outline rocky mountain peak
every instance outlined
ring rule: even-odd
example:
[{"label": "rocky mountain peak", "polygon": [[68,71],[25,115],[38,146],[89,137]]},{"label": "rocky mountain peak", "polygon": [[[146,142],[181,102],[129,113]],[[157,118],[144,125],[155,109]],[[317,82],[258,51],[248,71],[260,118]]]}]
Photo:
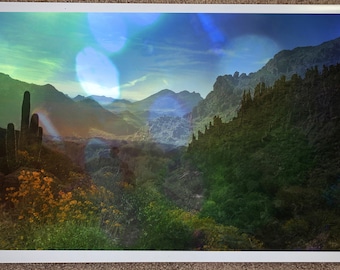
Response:
[{"label": "rocky mountain peak", "polygon": [[285,75],[285,76],[289,77],[295,73],[301,76],[304,76],[306,69],[312,67],[317,66],[320,71],[324,65],[327,66],[340,62],[340,38],[337,39],[325,42],[317,46],[298,47],[292,50],[283,50],[276,54],[259,72],[266,72],[275,76]]},{"label": "rocky mountain peak", "polygon": [[238,77],[236,78],[231,75],[227,75],[223,76],[218,76],[213,86],[213,91],[217,92],[222,91],[228,95],[229,95],[233,94],[233,90],[236,84],[237,86],[238,82]]},{"label": "rocky mountain peak", "polygon": [[328,66],[340,63],[340,38],[325,42],[317,46],[298,47],[291,50],[283,50],[276,54],[268,61],[266,65],[256,72],[247,75],[243,73],[240,75],[237,71],[232,75],[228,74],[222,76],[218,76],[211,92],[207,95],[208,96],[193,109],[192,116],[196,126],[195,130],[204,128],[204,125],[208,124],[212,116],[219,115],[225,121],[231,120],[235,115],[240,103],[243,91],[252,91],[258,83],[263,82],[269,87],[278,79],[284,75],[289,79],[294,74],[298,74],[303,78],[307,69],[317,66],[319,71],[323,70],[323,66]]}]

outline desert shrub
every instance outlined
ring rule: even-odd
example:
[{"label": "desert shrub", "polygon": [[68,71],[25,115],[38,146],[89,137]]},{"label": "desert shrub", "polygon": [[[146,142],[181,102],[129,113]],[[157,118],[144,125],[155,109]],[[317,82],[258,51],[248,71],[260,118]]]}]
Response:
[{"label": "desert shrub", "polygon": [[114,239],[108,238],[106,233],[99,227],[97,223],[92,221],[80,222],[69,220],[62,223],[52,224],[47,225],[40,228],[38,227],[27,237],[28,249],[49,250],[97,250],[118,249]]},{"label": "desert shrub", "polygon": [[[102,187],[91,186],[86,188],[77,187],[70,191],[63,190],[55,183],[55,179],[43,170],[38,171],[22,170],[18,178],[20,184],[18,189],[8,188],[5,199],[8,209],[2,213],[7,217],[0,225],[4,227],[7,221],[12,229],[11,233],[15,240],[12,245],[8,244],[12,237],[5,237],[0,240],[1,245],[10,249],[14,249],[18,248],[22,249],[51,248],[55,249],[60,247],[64,250],[69,242],[70,248],[94,248],[98,249],[111,247],[121,230],[121,225],[119,222],[120,212],[113,206],[113,193]],[[106,238],[101,247],[98,241],[93,241],[97,237],[100,239]]]},{"label": "desert shrub", "polygon": [[207,250],[217,250],[246,250],[261,249],[263,246],[261,242],[256,239],[252,236],[242,232],[237,228],[233,226],[227,226],[217,223],[214,219],[205,217],[203,218],[196,214],[184,211],[180,209],[176,209],[170,212],[171,218],[176,220],[180,220],[187,226],[188,226],[193,233],[192,244],[192,249]]},{"label": "desert shrub", "polygon": [[19,220],[23,220],[30,223],[36,222],[43,223],[54,218],[56,213],[54,213],[58,206],[58,202],[54,193],[52,192],[53,178],[46,175],[44,171],[36,171],[22,170],[18,178],[19,182],[19,189],[12,188],[7,188],[7,194],[4,200],[12,205],[11,213],[13,217]]},{"label": "desert shrub", "polygon": [[160,201],[151,201],[143,210],[142,226],[143,230],[142,236],[140,240],[139,248],[143,249],[154,250],[186,250],[191,249],[192,239],[192,232],[189,226],[182,222],[182,220],[173,217],[170,210],[169,206],[164,203]]}]

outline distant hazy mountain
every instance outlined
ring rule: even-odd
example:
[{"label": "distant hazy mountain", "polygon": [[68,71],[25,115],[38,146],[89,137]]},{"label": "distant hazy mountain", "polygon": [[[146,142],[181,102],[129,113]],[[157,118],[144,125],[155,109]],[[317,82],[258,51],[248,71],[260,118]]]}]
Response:
[{"label": "distant hazy mountain", "polygon": [[130,106],[132,103],[133,102],[123,99],[117,99],[108,104],[104,105],[104,107],[108,110],[112,111],[113,112],[120,112],[129,110]]},{"label": "distant hazy mountain", "polygon": [[120,115],[133,114],[135,118],[145,124],[152,120],[162,116],[182,117],[190,113],[195,106],[201,101],[203,100],[199,93],[184,91],[177,93],[171,90],[164,89],[144,99],[139,101],[133,102],[123,99],[118,99],[107,105],[103,106],[106,109],[112,112],[118,113]]},{"label": "distant hazy mountain", "polygon": [[232,75],[218,76],[212,90],[203,101],[200,102],[198,106],[193,109],[192,116],[196,124],[196,128],[202,129],[204,125],[209,123],[214,115],[220,115],[224,121],[228,121],[233,118],[240,103],[243,91],[253,90],[258,83],[263,82],[268,86],[272,85],[275,81],[284,75],[289,79],[295,73],[303,77],[307,69],[313,67],[317,66],[320,73],[324,65],[328,66],[340,62],[340,38],[329,41],[317,46],[299,47],[292,50],[284,50],[276,54],[272,59],[268,61],[266,65],[258,71],[247,75],[236,72]]},{"label": "distant hazy mountain", "polygon": [[109,104],[115,101],[116,99],[109,97],[104,96],[92,95],[86,97],[81,95],[78,95],[74,98],[72,99],[75,101],[80,101],[86,99],[86,98],[94,100],[100,104],[100,105],[104,106]]},{"label": "distant hazy mountain", "polygon": [[75,102],[81,101],[87,98],[87,97],[80,95],[78,95],[72,99],[75,101],[77,101]]},{"label": "distant hazy mountain", "polygon": [[157,118],[164,115],[178,117],[182,117],[187,114],[191,112],[193,107],[195,107],[199,102],[203,100],[199,93],[184,91],[176,93],[171,90],[165,89],[159,92],[148,97],[140,101],[135,102],[131,104],[128,108],[133,112],[138,113],[149,119],[149,120]]},{"label": "distant hazy mountain", "polygon": [[203,100],[199,93],[184,91],[177,93],[173,92],[172,90],[164,89],[140,101],[132,102],[125,100],[116,100],[110,104],[103,107],[113,112],[116,112],[126,121],[131,124],[140,128],[134,137],[134,140],[149,140],[166,145],[178,146],[187,145],[187,144],[192,133],[192,127],[190,122],[183,116],[187,116],[198,103]]},{"label": "distant hazy mountain", "polygon": [[77,103],[49,84],[42,86],[27,83],[12,79],[10,76],[0,73],[0,127],[6,127],[9,122],[14,123],[16,128],[20,128],[21,109],[23,94],[26,90],[31,91],[31,113],[36,111],[39,115],[41,124],[44,128],[44,133],[57,136],[77,136],[86,137],[91,134],[102,133],[106,133],[118,135],[133,134],[138,128],[128,123],[120,116],[106,110],[94,100],[89,99],[85,99]]},{"label": "distant hazy mountain", "polygon": [[103,96],[87,96],[77,95],[73,100],[78,102],[86,99],[90,99],[94,100],[108,110],[115,113],[129,112],[137,115],[146,121],[148,119],[154,119],[158,117],[166,115],[169,116],[177,116],[181,117],[191,112],[193,107],[195,107],[199,102],[203,100],[199,93],[184,91],[177,93],[173,92],[172,90],[164,89],[140,101],[133,102],[123,99],[115,99]]}]

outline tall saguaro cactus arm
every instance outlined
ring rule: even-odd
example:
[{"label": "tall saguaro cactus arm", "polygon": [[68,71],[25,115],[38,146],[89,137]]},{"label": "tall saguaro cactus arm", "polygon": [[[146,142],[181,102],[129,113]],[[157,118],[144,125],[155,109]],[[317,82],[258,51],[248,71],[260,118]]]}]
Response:
[{"label": "tall saguaro cactus arm", "polygon": [[29,91],[25,91],[22,106],[21,125],[20,140],[20,148],[22,149],[27,145],[28,141],[29,120],[30,114],[30,93]]},{"label": "tall saguaro cactus arm", "polygon": [[38,114],[34,113],[31,118],[31,121],[29,127],[29,143],[36,143],[39,141],[37,140],[39,133],[39,118]]},{"label": "tall saguaro cactus arm", "polygon": [[[30,92],[25,91],[22,104],[21,119],[21,130],[19,131],[14,129],[14,124],[9,123],[5,132],[5,138],[0,145],[0,167],[3,171],[10,172],[16,169],[20,165],[31,165],[34,161],[34,166],[38,166],[40,161],[40,156],[42,144],[43,128],[39,126],[39,115],[35,113],[30,117]],[[3,129],[1,132],[4,133]]]},{"label": "tall saguaro cactus arm", "polygon": [[42,127],[39,127],[39,118],[38,114],[34,113],[31,118],[30,124],[29,127],[29,133],[28,138],[29,144],[29,148],[31,152],[36,160],[39,160],[42,141],[42,136],[43,132]]}]

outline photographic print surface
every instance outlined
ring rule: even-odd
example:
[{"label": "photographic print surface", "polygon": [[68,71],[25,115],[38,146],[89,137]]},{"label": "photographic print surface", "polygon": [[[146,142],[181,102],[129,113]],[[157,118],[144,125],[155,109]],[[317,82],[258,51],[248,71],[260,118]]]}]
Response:
[{"label": "photographic print surface", "polygon": [[0,47],[0,250],[178,250],[199,251],[340,250],[340,166],[339,162],[340,114],[340,14],[296,14],[97,12],[0,12]]}]

